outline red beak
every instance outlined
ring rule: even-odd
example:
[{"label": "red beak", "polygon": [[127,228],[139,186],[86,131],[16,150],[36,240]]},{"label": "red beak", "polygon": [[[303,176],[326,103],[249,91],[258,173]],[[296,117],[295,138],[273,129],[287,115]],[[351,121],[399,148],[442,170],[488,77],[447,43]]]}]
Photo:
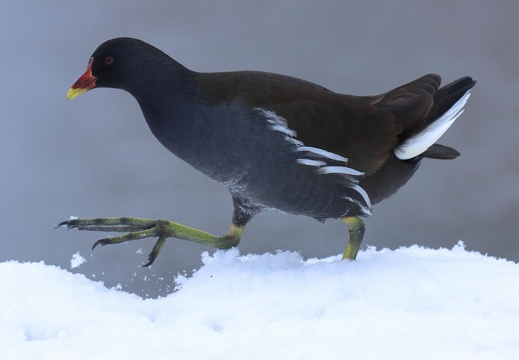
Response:
[{"label": "red beak", "polygon": [[95,87],[95,83],[96,79],[92,74],[92,70],[93,58],[90,58],[87,68],[84,74],[72,85],[67,94],[66,99],[72,99]]}]

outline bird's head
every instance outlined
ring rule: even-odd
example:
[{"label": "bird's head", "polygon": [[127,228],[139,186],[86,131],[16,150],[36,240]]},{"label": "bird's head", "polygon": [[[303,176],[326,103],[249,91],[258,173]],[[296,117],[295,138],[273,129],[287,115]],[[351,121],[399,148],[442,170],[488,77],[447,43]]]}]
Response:
[{"label": "bird's head", "polygon": [[132,89],[143,85],[146,80],[153,72],[154,68],[164,68],[164,62],[167,63],[175,62],[167,55],[160,50],[147,43],[137,39],[129,38],[116,38],[107,41],[100,45],[90,57],[87,68],[84,74],[72,85],[67,94],[67,99],[71,99],[75,98],[89,90],[101,87],[122,89],[131,92]]}]

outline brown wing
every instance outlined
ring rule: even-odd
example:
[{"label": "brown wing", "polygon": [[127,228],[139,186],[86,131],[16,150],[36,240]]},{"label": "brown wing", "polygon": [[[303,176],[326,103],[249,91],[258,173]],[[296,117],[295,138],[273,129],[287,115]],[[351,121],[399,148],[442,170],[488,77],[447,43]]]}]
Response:
[{"label": "brown wing", "polygon": [[378,96],[354,96],[338,94],[320,86],[300,79],[275,74],[258,72],[234,72],[222,73],[199,74],[198,83],[206,95],[206,102],[217,104],[222,102],[241,100],[252,106],[275,112],[286,120],[290,129],[296,131],[298,139],[306,145],[323,149],[348,158],[348,166],[369,175],[377,171],[384,163],[400,141],[400,136],[406,131],[416,126],[425,119],[433,104],[433,96],[441,82],[438,75],[430,74]]}]

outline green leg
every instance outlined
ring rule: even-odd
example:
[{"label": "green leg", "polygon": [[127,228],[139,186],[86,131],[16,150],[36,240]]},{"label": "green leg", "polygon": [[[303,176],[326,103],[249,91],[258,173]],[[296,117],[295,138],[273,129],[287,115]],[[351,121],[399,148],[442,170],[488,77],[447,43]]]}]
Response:
[{"label": "green leg", "polygon": [[103,238],[95,242],[92,249],[99,245],[117,244],[128,241],[152,237],[159,237],[148,258],[148,262],[143,266],[149,266],[154,262],[162,249],[167,238],[176,238],[194,242],[220,249],[228,249],[238,245],[240,241],[244,226],[232,225],[229,231],[225,235],[217,236],[173,222],[165,220],[150,220],[141,218],[129,217],[121,217],[117,218],[105,218],[73,219],[59,223],[56,227],[60,227],[65,226],[69,229],[110,232],[129,232],[123,235]]},{"label": "green leg", "polygon": [[353,217],[349,217],[343,218],[343,222],[344,220],[348,226],[349,232],[349,241],[342,258],[343,259],[355,260],[364,236],[365,228],[363,221],[359,217],[355,216]]}]

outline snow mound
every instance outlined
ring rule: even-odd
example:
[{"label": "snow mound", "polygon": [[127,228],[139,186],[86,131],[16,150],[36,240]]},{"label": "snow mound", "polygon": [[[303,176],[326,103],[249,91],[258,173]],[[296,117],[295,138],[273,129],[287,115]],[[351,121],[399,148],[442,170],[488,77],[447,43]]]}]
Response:
[{"label": "snow mound", "polygon": [[212,256],[203,253],[203,266],[190,278],[178,276],[179,290],[164,298],[143,300],[135,295],[107,288],[80,275],[41,263],[0,262],[1,295],[0,300],[0,346],[3,358],[15,359],[62,358],[87,359],[97,358],[210,359],[275,359],[360,358],[473,359],[519,359],[519,264],[466,251],[461,243],[451,249],[432,250],[415,246],[394,251],[369,248],[354,262],[340,261],[340,256],[304,261],[299,254],[291,252],[240,256],[238,250],[218,251]]}]

